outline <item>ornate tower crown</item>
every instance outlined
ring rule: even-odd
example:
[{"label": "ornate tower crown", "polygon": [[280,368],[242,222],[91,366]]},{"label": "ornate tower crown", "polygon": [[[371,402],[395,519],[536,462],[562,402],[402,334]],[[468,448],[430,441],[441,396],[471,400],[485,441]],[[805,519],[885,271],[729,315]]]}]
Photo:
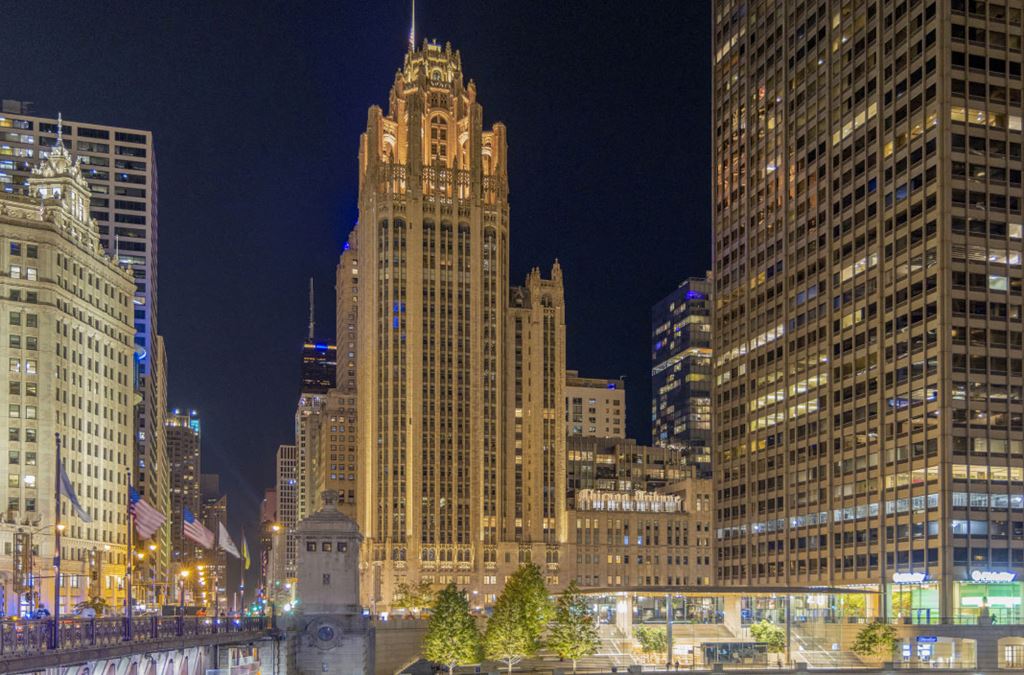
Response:
[{"label": "ornate tower crown", "polygon": [[29,189],[32,196],[39,199],[41,211],[49,200],[63,213],[62,221],[70,225],[73,236],[82,240],[92,247],[99,247],[98,227],[89,216],[91,189],[81,170],[81,159],[73,159],[64,144],[62,115],[58,114],[57,137],[54,145],[45,159],[32,170],[32,176],[29,180]]}]

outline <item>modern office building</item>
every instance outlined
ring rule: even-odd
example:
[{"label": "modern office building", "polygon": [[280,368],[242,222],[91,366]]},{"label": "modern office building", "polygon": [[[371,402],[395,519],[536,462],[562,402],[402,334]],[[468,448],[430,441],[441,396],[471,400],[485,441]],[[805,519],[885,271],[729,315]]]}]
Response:
[{"label": "modern office building", "polygon": [[5,614],[19,615],[30,608],[30,594],[54,608],[53,586],[42,582],[54,553],[56,506],[53,491],[58,469],[56,443],[61,443],[61,459],[88,519],[77,516],[69,506],[61,512],[63,573],[77,581],[67,584],[59,601],[64,612],[89,595],[99,595],[116,607],[127,597],[123,582],[128,553],[125,501],[133,452],[132,379],[133,360],[132,276],[103,252],[98,223],[89,216],[93,199],[80,162],[71,158],[58,135],[40,162],[34,152],[20,158],[35,164],[26,183],[27,193],[0,191],[0,316],[6,331],[0,347],[0,358],[8,363],[6,386],[0,391],[9,415],[0,468],[0,498],[5,506],[0,519],[0,540],[8,554],[0,557]]},{"label": "modern office building", "polygon": [[1024,402],[1021,398],[1022,215],[1021,2],[736,2],[714,2],[713,108],[714,310],[714,477],[717,501],[719,584],[865,586],[882,592],[877,610],[916,623],[947,617],[969,621],[988,611],[1000,624],[1021,622],[1024,557]]},{"label": "modern office building", "polygon": [[612,379],[580,377],[578,371],[568,370],[565,375],[566,407],[566,417],[569,435],[608,438],[624,438],[626,418],[625,383],[623,378]]},{"label": "modern office building", "polygon": [[195,410],[185,411],[175,409],[168,412],[165,419],[165,434],[170,470],[170,515],[171,561],[178,566],[189,565],[196,557],[196,544],[183,536],[183,510],[186,506],[196,517],[200,518],[201,433],[200,420]]},{"label": "modern office building", "polygon": [[652,441],[655,445],[679,448],[699,477],[711,477],[711,396],[712,386],[711,363],[711,280],[707,277],[694,277],[685,280],[669,295],[655,305],[652,311]]},{"label": "modern office building", "polygon": [[301,391],[305,393],[325,394],[334,384],[336,364],[336,345],[315,341],[308,337],[303,346],[302,359],[302,380]]}]

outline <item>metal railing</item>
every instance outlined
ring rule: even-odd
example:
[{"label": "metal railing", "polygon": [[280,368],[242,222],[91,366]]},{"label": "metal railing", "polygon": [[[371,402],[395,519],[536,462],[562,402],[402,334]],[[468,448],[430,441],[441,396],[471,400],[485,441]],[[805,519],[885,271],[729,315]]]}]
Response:
[{"label": "metal railing", "polygon": [[176,638],[226,634],[258,633],[270,630],[272,623],[269,617],[226,618],[141,616],[132,618],[131,622],[122,617],[86,619],[62,619],[57,627],[52,619],[30,620],[0,620],[0,657],[24,656],[94,647],[111,646],[127,643],[145,643]]}]

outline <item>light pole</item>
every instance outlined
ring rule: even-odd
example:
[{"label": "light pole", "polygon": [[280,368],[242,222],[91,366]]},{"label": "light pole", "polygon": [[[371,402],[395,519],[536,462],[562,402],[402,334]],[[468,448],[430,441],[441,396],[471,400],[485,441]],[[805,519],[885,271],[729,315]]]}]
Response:
[{"label": "light pole", "polygon": [[184,619],[185,605],[185,585],[190,573],[189,569],[182,569],[180,572],[180,594],[179,598],[180,604],[180,608],[179,612],[182,619]]}]

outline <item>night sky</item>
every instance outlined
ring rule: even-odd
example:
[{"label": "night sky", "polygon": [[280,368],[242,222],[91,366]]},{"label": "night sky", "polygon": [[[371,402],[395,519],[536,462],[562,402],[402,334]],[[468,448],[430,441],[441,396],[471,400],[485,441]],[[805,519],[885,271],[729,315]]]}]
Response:
[{"label": "night sky", "polygon": [[[292,442],[302,340],[306,334],[308,276],[316,277],[318,338],[334,339],[334,270],[342,244],[357,217],[357,151],[369,104],[387,107],[387,94],[408,43],[409,7],[406,1],[354,2],[36,2],[9,3],[0,48],[0,97],[33,102],[33,113],[154,131],[159,179],[159,331],[167,338],[170,406],[196,407],[203,417],[203,471],[219,472],[228,494],[232,530],[244,525],[254,541],[263,488],[272,485],[277,444]],[[710,263],[710,3],[705,0],[626,2],[419,0],[416,40],[427,37],[460,49],[465,77],[476,80],[486,128],[496,121],[507,123],[510,155],[511,281],[519,284],[533,265],[546,275],[557,256],[567,285],[568,365],[587,376],[627,376],[629,434],[648,443],[650,406],[650,307],[687,276],[702,274]]]}]

